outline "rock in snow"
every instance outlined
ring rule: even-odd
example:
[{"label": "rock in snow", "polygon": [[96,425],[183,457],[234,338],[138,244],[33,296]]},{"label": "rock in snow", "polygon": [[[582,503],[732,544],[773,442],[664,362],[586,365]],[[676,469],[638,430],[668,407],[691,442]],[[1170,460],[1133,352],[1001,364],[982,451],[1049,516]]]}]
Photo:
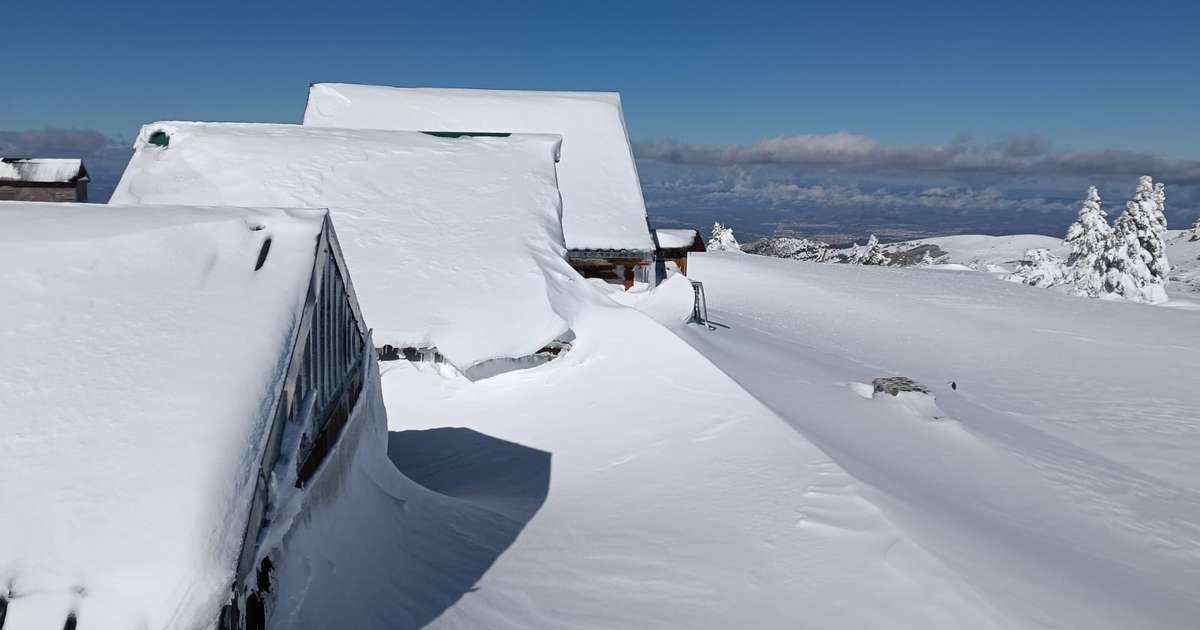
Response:
[{"label": "rock in snow", "polygon": [[895,396],[901,392],[913,392],[925,394],[930,394],[931,392],[928,388],[906,377],[882,377],[873,379],[872,383],[873,391],[877,393],[882,393]]}]

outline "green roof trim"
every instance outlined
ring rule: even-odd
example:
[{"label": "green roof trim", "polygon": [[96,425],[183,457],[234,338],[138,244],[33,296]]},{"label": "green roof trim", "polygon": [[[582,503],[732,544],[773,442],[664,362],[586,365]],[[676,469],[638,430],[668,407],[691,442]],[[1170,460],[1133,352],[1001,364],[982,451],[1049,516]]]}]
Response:
[{"label": "green roof trim", "polygon": [[506,132],[476,132],[454,131],[422,131],[421,133],[437,137],[446,138],[475,137],[510,137],[512,133]]}]

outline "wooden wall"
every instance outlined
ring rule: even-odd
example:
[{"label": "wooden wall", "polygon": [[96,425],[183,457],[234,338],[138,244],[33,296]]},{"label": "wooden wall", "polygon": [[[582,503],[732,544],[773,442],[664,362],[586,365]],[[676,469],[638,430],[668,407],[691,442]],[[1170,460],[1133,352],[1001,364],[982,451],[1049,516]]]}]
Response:
[{"label": "wooden wall", "polygon": [[34,184],[15,182],[0,182],[0,200],[30,201],[45,202],[87,202],[87,183],[82,181],[72,184],[51,185],[43,184]]}]

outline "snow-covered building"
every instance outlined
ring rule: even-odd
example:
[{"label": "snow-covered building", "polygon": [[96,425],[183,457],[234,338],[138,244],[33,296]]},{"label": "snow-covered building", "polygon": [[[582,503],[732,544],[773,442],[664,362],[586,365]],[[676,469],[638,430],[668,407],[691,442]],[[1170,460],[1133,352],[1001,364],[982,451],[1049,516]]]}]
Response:
[{"label": "snow-covered building", "polygon": [[0,314],[0,401],[4,430],[0,438],[0,479],[5,479],[0,520],[0,620],[5,628],[139,628],[261,627],[270,605],[272,530],[282,501],[323,476],[320,466],[339,438],[373,372],[369,340],[327,211],[204,207],[156,207],[0,202],[0,294],[6,296]]},{"label": "snow-covered building", "polygon": [[87,202],[87,185],[90,179],[81,159],[72,159],[0,158],[0,200],[38,201],[55,202]]},{"label": "snow-covered building", "polygon": [[659,256],[665,260],[675,263],[681,273],[687,275],[688,254],[694,252],[706,252],[706,247],[703,239],[698,229],[659,228],[653,230],[654,239],[658,247]]},{"label": "snow-covered building", "polygon": [[556,92],[422,88],[322,83],[310,87],[304,122],[305,126],[369,129],[556,134],[564,137],[558,181],[563,201],[562,228],[571,264],[587,277],[597,277],[631,286],[635,278],[648,279],[654,254],[643,196],[618,94],[602,92]]},{"label": "snow-covered building", "polygon": [[537,352],[568,331],[568,325],[550,302],[546,285],[572,273],[566,262],[560,218],[561,201],[556,183],[556,163],[561,139],[555,135],[531,134],[496,137],[443,137],[417,132],[315,128],[296,125],[168,122],[145,125],[135,143],[135,152],[112,197],[112,203],[174,204],[329,208],[338,227],[365,315],[379,347],[433,349],[463,371],[486,360],[524,357]]}]

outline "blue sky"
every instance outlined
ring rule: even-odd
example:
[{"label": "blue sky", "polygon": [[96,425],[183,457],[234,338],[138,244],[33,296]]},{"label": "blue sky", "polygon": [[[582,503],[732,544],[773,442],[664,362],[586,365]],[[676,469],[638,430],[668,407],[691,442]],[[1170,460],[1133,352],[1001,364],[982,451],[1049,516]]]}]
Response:
[{"label": "blue sky", "polygon": [[298,122],[308,83],[317,81],[502,88],[616,90],[622,92],[632,137],[641,141],[667,140],[698,145],[750,144],[768,137],[849,132],[889,145],[939,146],[959,141],[986,146],[1034,135],[1047,151],[1127,150],[1186,160],[1200,159],[1200,3],[1008,2],[982,6],[961,2],[897,3],[726,3],[342,2],[66,2],[7,2],[0,53],[5,69],[0,88],[0,132],[59,127],[94,129],[110,137],[129,138],[142,123],[162,118]]}]

